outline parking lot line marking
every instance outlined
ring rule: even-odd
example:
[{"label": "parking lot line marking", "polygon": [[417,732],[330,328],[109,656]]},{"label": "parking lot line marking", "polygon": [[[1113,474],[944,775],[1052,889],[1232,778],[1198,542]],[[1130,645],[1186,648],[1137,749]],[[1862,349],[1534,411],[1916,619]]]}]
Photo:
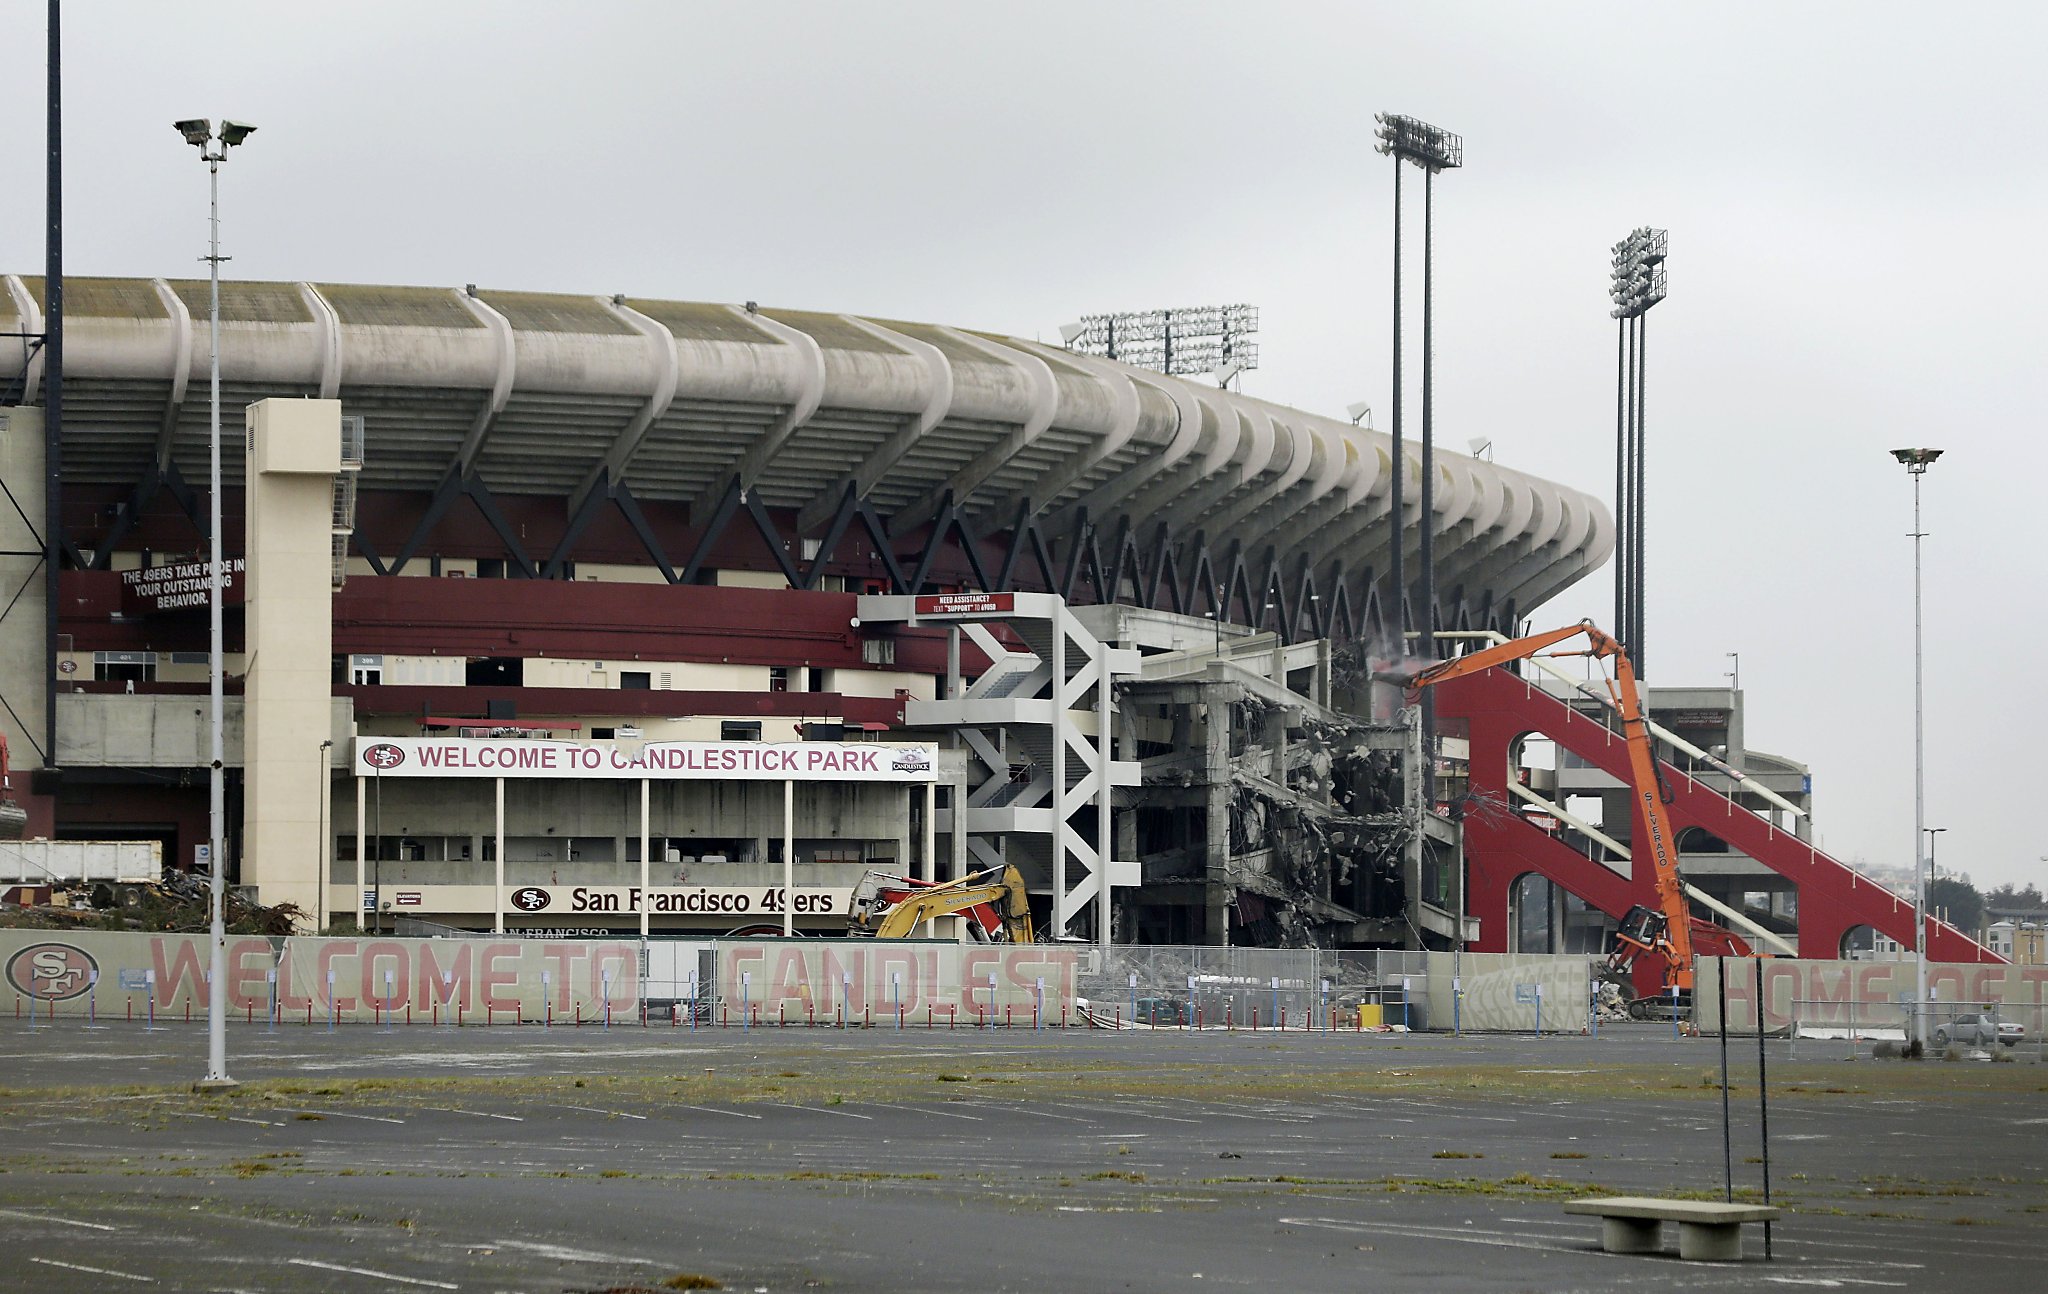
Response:
[{"label": "parking lot line marking", "polygon": [[381,1116],[373,1116],[329,1110],[299,1109],[287,1109],[283,1112],[298,1114],[311,1114],[323,1117],[335,1117],[403,1125],[405,1120]]},{"label": "parking lot line marking", "polygon": [[1012,1107],[1013,1112],[1065,1121],[1088,1123],[1094,1122],[1094,1120],[1081,1118],[1076,1116],[1055,1114],[1049,1112],[1031,1109],[1023,1106]]},{"label": "parking lot line marking", "polygon": [[598,1264],[622,1264],[627,1263],[645,1266],[656,1265],[655,1260],[629,1256],[614,1255],[542,1243],[507,1240],[493,1242],[499,1248],[519,1250],[558,1261]]},{"label": "parking lot line marking", "polygon": [[879,1102],[867,1101],[859,1104],[907,1111],[922,1114],[926,1114],[972,1121],[982,1121],[982,1117],[953,1112]]},{"label": "parking lot line marking", "polygon": [[820,1107],[811,1107],[799,1105],[794,1105],[787,1108],[813,1112],[868,1121],[872,1121],[874,1116],[863,1115],[846,1111]]},{"label": "parking lot line marking", "polygon": [[82,1228],[111,1232],[120,1230],[117,1226],[75,1220],[49,1215],[9,1209],[0,1209],[0,1216],[6,1216]]},{"label": "parking lot line marking", "polygon": [[612,1111],[589,1107],[584,1107],[570,1105],[562,1107],[571,1110],[646,1121],[649,1116],[619,1111]]},{"label": "parking lot line marking", "polygon": [[267,1127],[280,1127],[284,1124],[264,1120],[233,1116],[227,1116],[227,1121],[238,1122]]},{"label": "parking lot line marking", "polygon": [[1325,1218],[1284,1217],[1279,1220],[1282,1225],[1311,1227],[1357,1233],[1396,1235],[1423,1240],[1450,1240],[1483,1245],[1554,1252],[1586,1252],[1582,1245],[1562,1239],[1554,1240],[1539,1236],[1521,1236],[1517,1234],[1383,1222],[1367,1222]]},{"label": "parking lot line marking", "polygon": [[694,1105],[682,1104],[681,1108],[696,1110],[702,1112],[742,1118],[759,1120],[763,1118],[761,1115]]},{"label": "parking lot line marking", "polygon": [[402,1284],[451,1290],[461,1289],[459,1285],[446,1282],[405,1277],[372,1269],[333,1264],[302,1258],[286,1259],[288,1264],[366,1276]]},{"label": "parking lot line marking", "polygon": [[98,1275],[109,1276],[145,1283],[157,1283],[156,1278],[147,1276],[33,1256],[29,1256],[29,1261],[46,1265]]},{"label": "parking lot line marking", "polygon": [[1121,1108],[1107,1108],[1071,1103],[1067,1103],[1064,1108],[1087,1110],[1100,1114],[1112,1114],[1124,1117],[1138,1117],[1187,1124],[1199,1125],[1203,1120],[1171,1116]]},{"label": "parking lot line marking", "polygon": [[422,1107],[432,1111],[453,1113],[475,1117],[485,1117],[509,1121],[521,1122],[525,1121],[523,1117],[486,1112],[472,1111],[448,1107]]}]

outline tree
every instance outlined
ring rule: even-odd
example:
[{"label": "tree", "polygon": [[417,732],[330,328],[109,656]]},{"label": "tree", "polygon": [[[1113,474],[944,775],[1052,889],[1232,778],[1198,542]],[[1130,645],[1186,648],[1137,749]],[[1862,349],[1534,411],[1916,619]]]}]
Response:
[{"label": "tree", "polygon": [[1927,888],[1927,908],[1944,919],[1950,924],[1965,933],[1974,933],[1983,926],[1985,899],[1967,878],[1942,877],[1931,881]]},{"label": "tree", "polygon": [[2016,889],[2009,881],[1984,895],[1984,904],[1987,910],[2024,910],[2037,911],[2048,907],[2048,898],[2031,882],[2022,888]]}]

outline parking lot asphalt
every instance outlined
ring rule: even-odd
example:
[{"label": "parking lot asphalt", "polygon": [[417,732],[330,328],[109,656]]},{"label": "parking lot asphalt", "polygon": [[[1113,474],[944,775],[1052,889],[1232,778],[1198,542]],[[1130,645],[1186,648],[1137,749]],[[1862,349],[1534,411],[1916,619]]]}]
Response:
[{"label": "parking lot asphalt", "polygon": [[[232,1028],[233,1095],[191,1094],[206,1057],[203,1028],[58,1024],[0,1029],[0,1287],[42,1289],[589,1291],[652,1288],[693,1275],[739,1290],[1549,1290],[2035,1287],[2048,1252],[2048,1072],[2036,1065],[1796,1059],[1770,1044],[1771,1194],[1789,1212],[1734,1265],[1684,1261],[1600,1253],[1597,1220],[1564,1216],[1561,1203],[1584,1193],[1723,1196],[1726,1186],[1718,1043],[1636,1025],[1588,1037],[670,1028]],[[1755,1198],[1763,1182],[1754,1039],[1732,1046],[1729,1137],[1738,1198]]]}]

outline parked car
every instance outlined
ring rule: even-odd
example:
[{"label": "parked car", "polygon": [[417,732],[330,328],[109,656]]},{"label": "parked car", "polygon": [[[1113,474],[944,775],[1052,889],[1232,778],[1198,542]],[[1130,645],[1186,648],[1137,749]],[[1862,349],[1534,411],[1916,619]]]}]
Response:
[{"label": "parked car", "polygon": [[2003,1021],[1992,1015],[1974,1013],[1959,1015],[1937,1027],[1933,1037],[1936,1048],[1947,1048],[1950,1044],[1987,1049],[1996,1041],[2008,1047],[2015,1047],[2024,1037],[2024,1028],[2017,1022]]}]

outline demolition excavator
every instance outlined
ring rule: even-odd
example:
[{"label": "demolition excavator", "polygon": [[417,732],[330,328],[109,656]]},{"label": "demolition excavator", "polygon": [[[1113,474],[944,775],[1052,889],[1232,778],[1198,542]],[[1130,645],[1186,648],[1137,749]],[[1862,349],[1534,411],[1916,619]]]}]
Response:
[{"label": "demolition excavator", "polygon": [[[1407,687],[1418,689],[1539,655],[1611,659],[1614,668],[1609,691],[1621,720],[1631,770],[1630,787],[1641,819],[1637,840],[1647,845],[1657,906],[1636,905],[1621,917],[1606,967],[1611,977],[1624,978],[1641,955],[1652,952],[1663,960],[1663,997],[1670,997],[1674,989],[1688,1002],[1693,986],[1693,957],[1697,947],[1709,953],[1742,956],[1754,955],[1747,944],[1726,930],[1692,916],[1680,875],[1667,808],[1670,796],[1658,768],[1631,661],[1620,643],[1586,620],[1578,624],[1501,643],[1425,669],[1405,679]],[[1583,633],[1588,645],[1578,650],[1545,650]],[[1639,861],[1645,852],[1639,847],[1634,854]]]},{"label": "demolition excavator", "polygon": [[947,915],[963,915],[968,938],[981,943],[1029,943],[1034,941],[1027,890],[1019,872],[1013,865],[979,871],[953,881],[933,882],[869,871],[855,887],[850,906],[848,935],[897,938],[907,937],[924,921]]}]

